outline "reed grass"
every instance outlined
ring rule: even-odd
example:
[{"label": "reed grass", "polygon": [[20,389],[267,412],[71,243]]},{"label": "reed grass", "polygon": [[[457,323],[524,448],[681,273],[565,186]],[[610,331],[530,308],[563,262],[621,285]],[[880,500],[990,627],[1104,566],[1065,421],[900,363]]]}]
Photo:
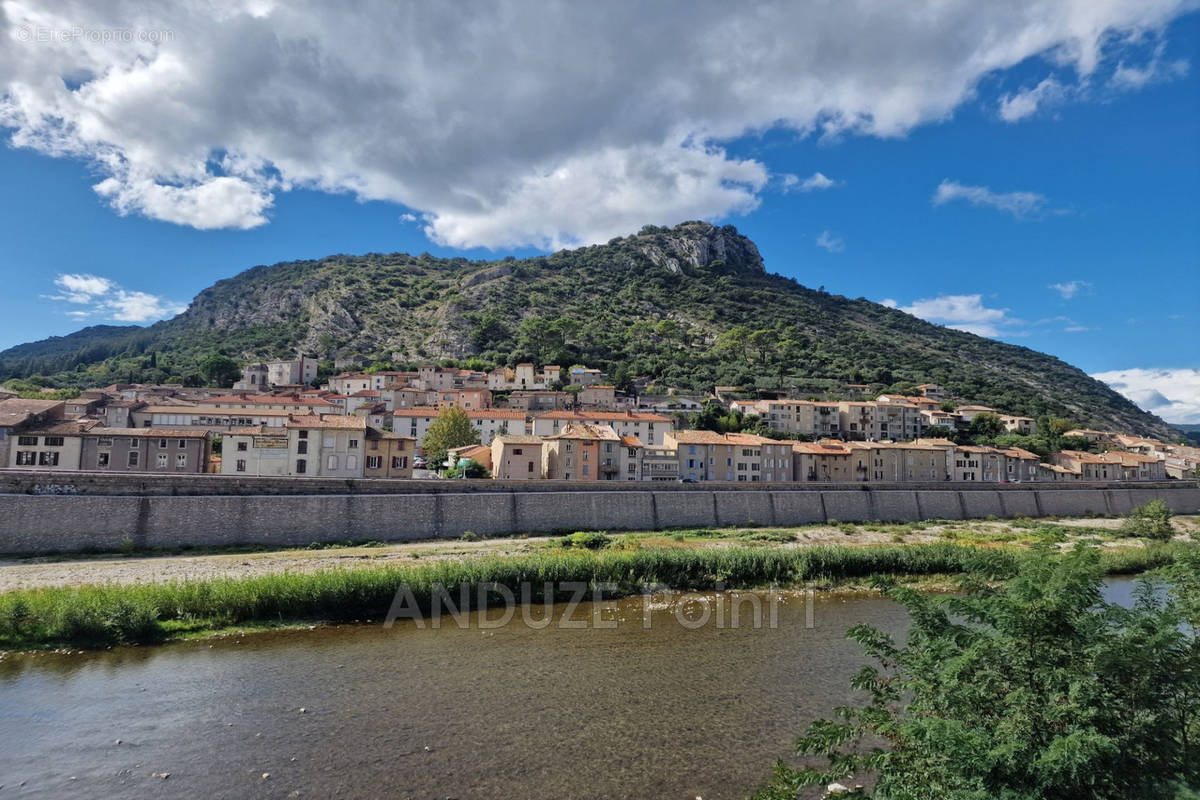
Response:
[{"label": "reed grass", "polygon": [[[514,557],[491,556],[410,566],[386,566],[277,574],[241,579],[218,579],[120,585],[115,584],[21,590],[0,594],[0,650],[66,645],[84,647],[160,641],[186,630],[212,630],[247,624],[381,619],[386,613],[399,587],[405,586],[425,609],[439,587],[472,586],[500,585],[517,592],[524,583],[538,587],[569,582],[613,585],[612,596],[634,594],[650,583],[681,591],[755,588],[862,579],[879,575],[914,576],[1009,572],[1028,551],[944,543],[855,547],[764,548],[608,550],[564,549]],[[1180,552],[1200,549],[1196,544],[1173,543],[1105,552],[1106,569],[1115,574],[1131,574],[1171,564]]]}]

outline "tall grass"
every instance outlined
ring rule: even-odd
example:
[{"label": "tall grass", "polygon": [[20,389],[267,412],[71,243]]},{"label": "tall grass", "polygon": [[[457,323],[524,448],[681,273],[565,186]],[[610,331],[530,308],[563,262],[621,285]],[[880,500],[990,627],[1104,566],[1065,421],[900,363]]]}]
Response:
[{"label": "tall grass", "polygon": [[[571,582],[615,585],[614,595],[634,594],[650,583],[677,590],[748,589],[770,585],[793,586],[808,582],[862,578],[875,575],[924,575],[1011,571],[1022,551],[938,543],[921,545],[856,547],[822,546],[798,549],[743,548],[684,550],[593,551],[568,549],[517,557],[493,557],[401,567],[373,567],[322,571],[308,574],[278,574],[242,579],[220,579],[125,585],[107,585],[14,591],[0,596],[0,649],[54,645],[95,646],[160,640],[181,629],[211,629],[251,623],[379,619],[385,615],[399,587],[406,586],[421,607],[427,608],[438,587],[472,586],[501,585],[518,593],[522,584],[532,584],[536,600],[541,586]],[[1182,550],[1196,550],[1196,545],[1168,544],[1118,551],[1105,555],[1111,573],[1132,573],[1169,564]]]}]

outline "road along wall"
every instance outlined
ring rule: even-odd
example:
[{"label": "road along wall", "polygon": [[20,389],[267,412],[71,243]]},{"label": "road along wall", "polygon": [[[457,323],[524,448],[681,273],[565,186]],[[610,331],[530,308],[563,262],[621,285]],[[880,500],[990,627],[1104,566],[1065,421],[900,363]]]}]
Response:
[{"label": "road along wall", "polygon": [[937,488],[856,485],[787,487],[772,485],[730,488],[710,485],[649,487],[585,488],[575,485],[532,491],[496,486],[481,490],[454,491],[461,483],[441,482],[419,493],[218,494],[208,495],[52,493],[46,494],[0,494],[0,553],[32,553],[89,549],[114,550],[130,543],[139,547],[217,546],[235,544],[291,546],[359,539],[398,541],[458,537],[469,530],[481,536],[583,530],[643,530],[679,527],[784,526],[829,521],[908,521],[1027,516],[1121,515],[1152,499],[1161,498],[1177,513],[1200,513],[1200,485],[1190,481],[1137,485],[1083,485],[1073,486],[934,484]]}]

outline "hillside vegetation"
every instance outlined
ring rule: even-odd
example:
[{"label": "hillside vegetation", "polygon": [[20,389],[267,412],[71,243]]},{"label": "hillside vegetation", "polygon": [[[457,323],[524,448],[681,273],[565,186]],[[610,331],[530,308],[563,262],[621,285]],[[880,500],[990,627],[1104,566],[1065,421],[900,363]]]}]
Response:
[{"label": "hillside vegetation", "polygon": [[1163,436],[1173,435],[1164,423],[1073,366],[1042,353],[934,325],[876,303],[834,295],[767,272],[755,245],[732,227],[690,221],[669,229],[647,226],[637,234],[598,245],[523,260],[475,261],[395,254],[340,255],[253,268],[202,291],[183,314],[145,329],[101,326],[0,352],[0,380],[25,377],[46,386],[77,387],[123,381],[197,381],[200,361],[218,351],[240,360],[314,353],[326,360],[351,354],[399,365],[449,359],[479,367],[524,361],[599,366],[620,383],[646,376],[658,386],[700,391],[718,385],[796,388],[802,396],[836,397],[846,381],[886,389],[926,382],[941,383],[959,397],[1027,416],[1056,415],[1084,424]]}]

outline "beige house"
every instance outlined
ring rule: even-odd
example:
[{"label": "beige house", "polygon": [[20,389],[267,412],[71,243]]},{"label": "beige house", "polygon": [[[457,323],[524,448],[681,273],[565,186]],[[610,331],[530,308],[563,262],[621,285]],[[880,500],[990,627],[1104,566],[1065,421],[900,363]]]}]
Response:
[{"label": "beige house", "polygon": [[570,423],[557,433],[542,437],[542,475],[549,480],[582,481],[618,480],[621,476],[622,441],[620,436],[609,426],[580,423]]},{"label": "beige house", "polygon": [[756,482],[791,482],[793,472],[793,458],[792,443],[750,434],[736,433],[722,434],[710,431],[670,431],[665,438],[666,446],[675,448],[680,467],[679,474],[681,479],[697,481]]},{"label": "beige house", "polygon": [[519,410],[529,413],[539,413],[571,408],[574,404],[574,399],[569,393],[561,391],[526,390],[518,390],[511,393],[507,399],[507,408],[514,410]]},{"label": "beige house", "polygon": [[491,443],[491,457],[493,477],[498,480],[534,480],[542,478],[542,439],[535,436],[512,434],[495,436]]},{"label": "beige house", "polygon": [[1033,482],[1041,479],[1040,458],[1034,453],[1019,447],[1006,447],[997,449],[1004,453],[1006,461],[1006,470],[1005,481],[1010,482]]},{"label": "beige house", "polygon": [[330,478],[363,478],[366,431],[366,422],[364,418],[331,415],[319,416],[294,416],[284,426],[287,431],[290,475]]},{"label": "beige house", "polygon": [[84,420],[80,421],[60,421],[19,431],[13,438],[10,446],[9,459],[6,465],[9,469],[77,471],[81,469],[82,435],[99,425],[98,421]]},{"label": "beige house", "polygon": [[13,437],[17,435],[23,430],[63,419],[65,412],[65,405],[64,401],[38,400],[28,400],[17,397],[12,397],[0,400],[0,464],[7,465],[11,463],[11,453]]},{"label": "beige house", "polygon": [[538,391],[547,390],[552,385],[563,382],[560,366],[548,365],[538,371],[533,364],[528,362],[519,364],[514,368],[500,367],[486,374],[486,387],[494,391]]},{"label": "beige house", "polygon": [[677,481],[680,476],[680,464],[677,452],[674,448],[661,446],[657,447],[643,447],[641,461],[641,473],[643,481],[656,482]]},{"label": "beige house", "polygon": [[[526,431],[526,417],[523,411],[495,408],[480,410],[464,410],[479,436],[479,443],[488,446],[496,435],[511,434],[523,435]],[[439,409],[428,407],[423,408],[397,409],[393,412],[393,431],[413,438],[420,442],[423,438],[429,426],[438,417]]]},{"label": "beige house", "polygon": [[233,429],[222,435],[221,474],[269,477],[283,477],[292,475],[287,430],[281,426],[259,425]]},{"label": "beige house", "polygon": [[1150,481],[1165,480],[1167,476],[1164,461],[1154,456],[1123,452],[1111,451],[1100,455],[1113,465],[1113,473],[1116,480],[1129,481]]},{"label": "beige house", "polygon": [[853,442],[848,444],[852,456],[854,479],[876,482],[936,482],[946,480],[946,462],[944,450],[936,446],[911,443],[871,443]]},{"label": "beige house", "polygon": [[1093,443],[1102,443],[1114,438],[1115,434],[1108,432],[1091,429],[1072,429],[1063,433],[1063,437],[1081,438]]},{"label": "beige house", "polygon": [[1030,435],[1036,432],[1036,420],[1029,417],[1006,415],[999,415],[1006,431],[1027,435]]},{"label": "beige house", "polygon": [[852,463],[850,447],[845,443],[827,440],[818,442],[800,442],[792,444],[793,456],[793,473],[796,482],[849,482],[857,480]]},{"label": "beige house", "polygon": [[368,426],[365,432],[365,441],[363,478],[380,478],[407,479],[412,477],[413,463],[416,453],[417,441],[410,437]]},{"label": "beige house", "polygon": [[1101,481],[1116,480],[1120,470],[1116,464],[1101,456],[1080,451],[1065,450],[1051,455],[1051,462],[1056,465],[1067,469],[1079,475],[1081,480],[1088,481]]},{"label": "beige house", "polygon": [[596,384],[582,387],[577,396],[579,405],[586,409],[611,410],[616,408],[617,404],[614,385]]}]

